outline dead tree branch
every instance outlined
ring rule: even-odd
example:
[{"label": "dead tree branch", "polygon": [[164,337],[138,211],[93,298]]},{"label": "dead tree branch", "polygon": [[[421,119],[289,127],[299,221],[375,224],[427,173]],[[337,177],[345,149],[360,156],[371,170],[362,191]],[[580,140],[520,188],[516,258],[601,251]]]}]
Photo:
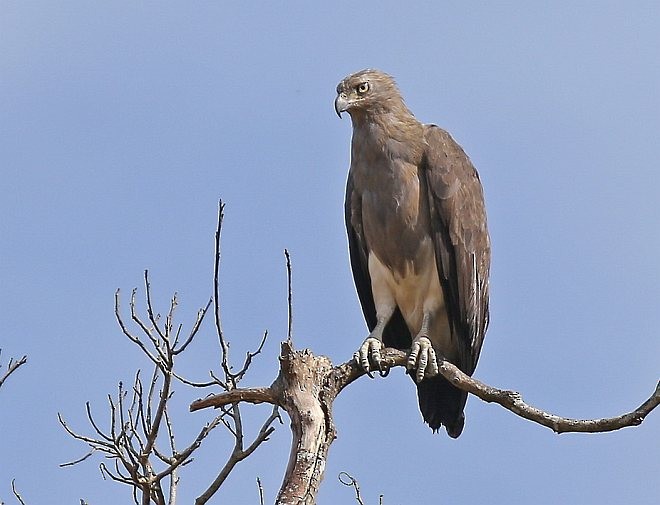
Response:
[{"label": "dead tree branch", "polygon": [[26,505],[26,504],[21,495],[18,491],[15,485],[15,479],[12,479],[11,484],[12,492],[19,503],[21,505]]},{"label": "dead tree branch", "polygon": [[[445,360],[439,360],[439,372],[456,387],[472,394],[489,403],[496,403],[509,410],[519,416],[547,427],[558,433],[573,432],[587,432],[591,433],[612,431],[641,424],[645,417],[660,404],[660,381],[656,386],[655,391],[643,404],[633,411],[616,417],[588,420],[571,419],[548,413],[524,402],[520,393],[514,391],[495,388],[467,375],[451,363]],[[357,365],[353,359],[333,369],[338,390],[336,394],[353,381],[365,374]],[[407,356],[405,352],[387,348],[386,357],[389,367],[406,366]]]},{"label": "dead tree branch", "polygon": [[[4,374],[0,378],[0,388],[1,388],[10,375],[16,371],[20,366],[24,365],[27,361],[27,356],[25,355],[16,361],[11,357],[8,363],[7,368]],[[0,356],[2,352],[0,348]]]},{"label": "dead tree branch", "polygon": [[[59,421],[70,436],[88,445],[90,449],[85,455],[60,466],[72,466],[87,460],[96,452],[113,461],[113,465],[99,464],[103,477],[132,487],[135,504],[175,505],[179,480],[178,469],[192,461],[193,453],[198,450],[211,431],[222,424],[234,438],[234,448],[212,483],[196,500],[195,504],[204,504],[216,493],[229,474],[239,462],[250,456],[273,433],[275,421],[282,422],[276,405],[252,440],[245,441],[242,418],[239,404],[242,400],[239,393],[235,402],[201,427],[196,437],[183,449],[178,449],[169,405],[175,380],[187,387],[201,388],[219,387],[230,395],[238,391],[237,386],[248,371],[255,357],[262,352],[268,333],[264,333],[256,350],[247,352],[242,367],[235,372],[229,360],[229,343],[223,332],[220,314],[220,243],[224,204],[220,201],[215,239],[214,272],[214,295],[198,312],[189,332],[182,336],[183,326],[174,322],[178,299],[175,292],[164,318],[154,308],[148,271],[144,273],[146,317],[140,316],[136,303],[137,288],[132,291],[129,303],[130,320],[122,315],[119,289],[115,294],[115,316],[122,333],[139,348],[154,368],[149,381],[144,386],[139,369],[129,390],[119,383],[117,395],[108,397],[110,415],[109,426],[103,429],[92,414],[90,404],[86,403],[87,419],[94,433],[90,436],[75,432],[58,413]],[[220,349],[220,377],[210,371],[211,380],[206,382],[191,381],[175,372],[175,363],[197,336],[213,303],[214,323]]]},{"label": "dead tree branch", "polygon": [[349,487],[353,487],[355,495],[356,502],[360,505],[365,505],[362,499],[359,485],[356,479],[345,471],[339,472],[338,478],[339,482],[345,486]]},{"label": "dead tree branch", "polygon": [[[281,421],[277,405],[273,402],[268,402],[275,405],[271,415],[263,422],[259,431],[251,443],[245,448],[242,414],[239,405],[241,400],[237,399],[228,403],[232,406],[224,411],[226,415],[221,421],[234,438],[234,446],[227,460],[207,489],[196,498],[195,505],[204,505],[218,491],[236,465],[252,454],[258,446],[265,442],[274,430],[273,424],[276,420]],[[218,206],[217,225],[215,236],[214,265],[214,295],[213,299],[215,327],[221,353],[220,364],[224,378],[220,379],[211,373],[215,383],[221,387],[230,398],[233,392],[237,391],[237,385],[244,377],[255,357],[260,354],[266,341],[268,333],[264,332],[263,337],[255,352],[248,351],[243,366],[237,372],[233,372],[229,356],[230,347],[222,328],[220,304],[220,272],[221,250],[221,236],[225,205],[220,201]]]},{"label": "dead tree branch", "polygon": [[[191,330],[181,343],[181,327],[174,324],[175,309],[178,303],[176,294],[172,297],[168,311],[164,320],[153,310],[149,277],[146,270],[144,276],[147,312],[147,322],[140,318],[136,309],[135,290],[131,293],[130,306],[130,318],[140,331],[136,333],[129,329],[120,311],[120,291],[115,294],[115,316],[122,331],[129,340],[136,344],[154,367],[147,388],[143,386],[140,371],[136,373],[132,386],[129,391],[120,383],[116,397],[109,396],[110,417],[109,428],[102,429],[92,413],[89,401],[86,405],[88,421],[94,432],[92,436],[83,435],[70,428],[62,416],[58,414],[59,421],[70,436],[87,444],[91,451],[84,456],[61,466],[72,466],[85,460],[97,451],[114,462],[114,470],[101,463],[102,475],[132,487],[135,498],[139,496],[142,504],[174,505],[178,482],[177,469],[191,461],[191,455],[214,428],[219,424],[224,414],[218,416],[201,428],[196,438],[183,450],[176,450],[174,434],[168,409],[173,392],[173,379],[179,378],[174,372],[175,357],[186,349],[198,333],[205,315],[210,307],[211,300],[199,311]],[[168,451],[160,447],[163,437],[167,440]],[[163,429],[167,430],[167,437],[160,436]]]},{"label": "dead tree branch", "polygon": [[288,314],[287,322],[288,320],[287,329],[287,340],[290,344],[292,341],[293,313],[292,310],[292,274],[291,261],[289,252],[286,248],[284,252],[286,260],[287,280],[287,316]]},{"label": "dead tree branch", "polygon": [[[332,419],[332,405],[338,394],[351,383],[366,374],[353,359],[334,368],[328,358],[315,356],[309,350],[295,351],[289,342],[283,342],[280,358],[280,373],[270,387],[239,389],[195,401],[190,408],[191,412],[210,407],[216,408],[239,402],[256,403],[270,403],[281,406],[290,415],[293,438],[288,467],[277,500],[277,505],[292,504],[313,504],[322,478],[328,450],[335,437],[335,429]],[[550,428],[557,433],[570,432],[606,432],[640,424],[648,414],[660,404],[660,382],[652,396],[635,410],[617,417],[588,420],[570,419],[551,414],[525,403],[519,393],[492,387],[466,375],[448,361],[440,360],[439,372],[455,386],[472,394],[487,402],[497,403],[519,416]],[[385,349],[383,357],[389,367],[406,366],[407,353],[394,349]]]}]

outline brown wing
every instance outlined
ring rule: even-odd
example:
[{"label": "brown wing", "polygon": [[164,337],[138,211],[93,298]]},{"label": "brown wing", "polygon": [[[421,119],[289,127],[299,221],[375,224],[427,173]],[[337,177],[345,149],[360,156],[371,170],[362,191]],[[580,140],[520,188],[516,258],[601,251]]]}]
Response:
[{"label": "brown wing", "polygon": [[[363,312],[369,331],[373,330],[377,323],[377,319],[375,306],[368,267],[368,261],[369,251],[362,231],[361,206],[361,197],[354,192],[352,178],[349,171],[346,190],[345,209],[345,217],[351,265],[354,281]],[[410,349],[412,337],[398,307],[383,332],[383,340],[386,347],[393,347],[399,349]]]},{"label": "brown wing", "polygon": [[464,372],[471,374],[476,366],[489,320],[489,289],[490,243],[488,233],[483,191],[477,172],[466,154],[447,132],[434,125],[429,125],[425,127],[425,146],[424,166],[429,192],[429,204],[436,256],[436,262],[452,328],[452,333],[458,347],[460,360],[457,364]]}]

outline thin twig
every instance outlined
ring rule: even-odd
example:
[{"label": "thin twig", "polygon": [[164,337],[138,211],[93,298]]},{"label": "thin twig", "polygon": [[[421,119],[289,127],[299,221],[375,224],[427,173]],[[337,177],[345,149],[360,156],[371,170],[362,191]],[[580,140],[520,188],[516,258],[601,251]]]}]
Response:
[{"label": "thin twig", "polygon": [[212,372],[211,375],[213,380],[205,382],[198,382],[192,381],[183,377],[179,375],[173,371],[172,376],[182,383],[189,386],[197,388],[207,388],[216,385],[226,389],[224,382],[213,376]]},{"label": "thin twig", "polygon": [[[159,336],[154,336],[154,329],[158,329],[154,322],[150,328],[145,324],[137,314],[136,309],[136,300],[137,288],[134,288],[131,293],[130,303],[129,303],[131,318],[140,328],[144,334],[148,337],[161,360],[165,360],[165,355],[162,351],[160,343]],[[150,291],[150,285],[148,281],[148,274],[145,269],[145,281],[146,289]],[[150,292],[147,296],[150,304]]]},{"label": "thin twig", "polygon": [[261,353],[265,343],[268,335],[268,331],[266,330],[256,351],[252,352],[248,351],[246,355],[246,358],[242,368],[236,373],[232,374],[236,384],[238,384],[248,370],[252,362],[253,358]]},{"label": "thin twig", "polygon": [[[27,356],[25,355],[17,360],[10,359],[8,365],[7,370],[4,374],[0,379],[0,388],[4,384],[5,380],[21,366],[27,362]],[[1,354],[1,349],[0,352]]]},{"label": "thin twig", "polygon": [[[142,351],[154,364],[159,365],[161,360],[153,355],[142,341],[131,333],[126,326],[121,316],[120,309],[120,291],[118,288],[115,293],[115,317],[117,322],[125,336],[132,342],[138,346]],[[138,325],[149,335],[150,335],[149,331],[138,318]],[[132,299],[134,296],[135,291],[134,289]],[[131,303],[131,308],[135,306]]]},{"label": "thin twig", "polygon": [[358,483],[356,479],[345,471],[343,471],[338,474],[338,478],[339,482],[345,486],[354,488],[355,498],[358,504],[365,505],[361,497],[360,488]]},{"label": "thin twig", "polygon": [[77,440],[83,441],[91,446],[108,453],[111,453],[113,448],[113,443],[106,442],[81,435],[73,431],[68,425],[62,416],[58,412],[57,416],[60,423],[68,434],[73,438]]},{"label": "thin twig", "polygon": [[199,310],[196,321],[193,326],[186,341],[179,347],[173,350],[172,354],[177,355],[183,352],[188,346],[192,341],[198,332],[200,327],[209,308],[214,298],[210,298],[205,307]]},{"label": "thin twig", "polygon": [[288,315],[287,332],[287,341],[290,345],[292,342],[292,324],[293,320],[292,307],[292,272],[289,251],[285,248],[284,253],[286,259],[287,277],[287,311]]},{"label": "thin twig", "polygon": [[221,199],[218,206],[217,228],[215,233],[214,262],[214,316],[217,335],[221,350],[221,365],[229,388],[235,387],[232,378],[229,363],[229,345],[224,336],[221,323],[220,302],[220,283],[219,278],[221,254],[221,238],[222,224],[224,216],[224,205]]},{"label": "thin twig", "polygon": [[112,442],[113,440],[111,437],[103,433],[96,423],[93,417],[91,410],[91,406],[89,402],[86,402],[86,409],[87,417],[91,425],[97,434],[103,439],[108,442]]},{"label": "thin twig", "polygon": [[154,331],[155,330],[162,340],[166,340],[165,334],[161,331],[158,325],[158,321],[160,318],[160,314],[154,315],[151,299],[151,290],[148,272],[146,269],[144,272],[145,296],[146,296],[147,312],[149,319],[153,326]]},{"label": "thin twig", "polygon": [[147,443],[143,452],[149,453],[156,442],[161,425],[162,418],[167,407],[167,403],[169,399],[171,380],[171,375],[165,373],[164,381],[155,415],[151,425],[150,432],[146,434],[147,438]]},{"label": "thin twig", "polygon": [[93,453],[98,449],[92,448],[87,454],[75,460],[68,462],[60,464],[59,463],[59,467],[64,468],[64,467],[73,466],[84,461],[94,454]]},{"label": "thin twig", "polygon": [[267,440],[270,435],[276,430],[272,425],[277,419],[282,425],[283,423],[280,415],[278,405],[274,406],[270,416],[265,420],[253,442],[242,452],[242,459],[249,457],[258,447],[262,443]]},{"label": "thin twig", "polygon": [[158,474],[157,479],[161,479],[170,474],[178,467],[187,464],[188,460],[194,451],[200,446],[202,442],[209,434],[220,422],[223,415],[218,416],[212,421],[203,427],[191,445],[179,453],[174,453],[177,455],[173,458],[174,462],[169,467]]},{"label": "thin twig", "polygon": [[15,479],[12,479],[11,483],[12,491],[14,495],[21,505],[26,505],[22,497],[17,490],[15,484]]},{"label": "thin twig", "polygon": [[257,477],[256,480],[258,488],[259,496],[259,503],[260,505],[264,505],[264,493],[261,481],[259,477]]},{"label": "thin twig", "polygon": [[234,413],[235,429],[231,430],[235,437],[235,442],[234,447],[230,456],[223,467],[209,487],[195,500],[195,505],[204,505],[215,494],[227,478],[237,464],[251,455],[262,443],[266,441],[275,428],[271,426],[277,419],[281,424],[282,422],[277,406],[274,407],[270,415],[264,422],[253,442],[245,449],[243,449],[243,438],[242,427],[238,403],[232,403]]}]

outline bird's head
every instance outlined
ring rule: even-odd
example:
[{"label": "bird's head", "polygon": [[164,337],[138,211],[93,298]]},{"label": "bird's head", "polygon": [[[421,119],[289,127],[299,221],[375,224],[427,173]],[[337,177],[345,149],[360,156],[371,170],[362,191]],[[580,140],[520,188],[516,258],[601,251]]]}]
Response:
[{"label": "bird's head", "polygon": [[406,109],[394,79],[389,75],[377,70],[366,69],[345,77],[337,86],[337,96],[334,103],[336,113],[340,118],[342,112],[348,112],[354,119],[358,116],[388,112],[400,107]]}]

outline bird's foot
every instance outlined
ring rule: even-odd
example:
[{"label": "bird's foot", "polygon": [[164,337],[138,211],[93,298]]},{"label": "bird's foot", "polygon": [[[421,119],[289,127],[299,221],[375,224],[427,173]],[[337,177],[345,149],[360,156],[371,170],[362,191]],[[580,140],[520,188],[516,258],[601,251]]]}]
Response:
[{"label": "bird's foot", "polygon": [[372,378],[371,370],[378,370],[382,376],[387,375],[388,371],[381,360],[381,350],[384,346],[381,340],[370,336],[363,343],[354,355],[354,358],[359,366]]},{"label": "bird's foot", "polygon": [[419,383],[426,377],[431,377],[437,375],[439,371],[436,354],[431,342],[427,336],[423,335],[418,335],[413,341],[408,359],[407,366],[408,371],[411,375],[414,373],[415,380]]}]

